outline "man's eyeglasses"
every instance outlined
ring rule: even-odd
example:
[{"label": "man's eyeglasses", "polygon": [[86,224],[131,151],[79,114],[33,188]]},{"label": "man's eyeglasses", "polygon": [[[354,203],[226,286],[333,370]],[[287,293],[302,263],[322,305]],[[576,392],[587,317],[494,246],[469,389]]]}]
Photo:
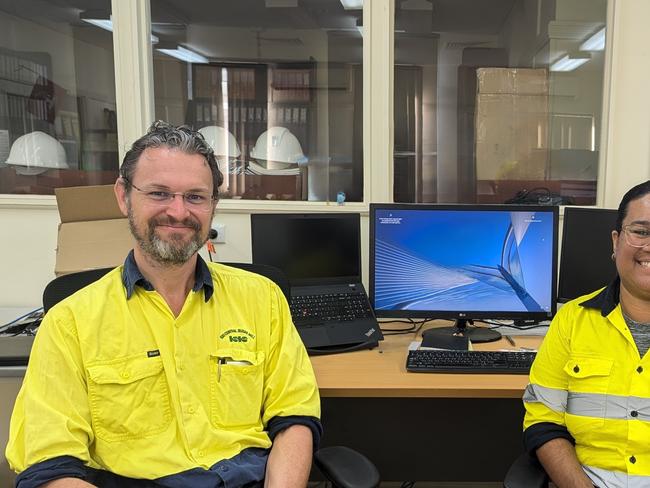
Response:
[{"label": "man's eyeglasses", "polygon": [[146,199],[150,204],[163,207],[171,204],[176,196],[181,196],[186,206],[191,209],[198,211],[202,211],[206,212],[211,210],[214,199],[214,196],[205,192],[170,192],[163,190],[151,188],[152,189],[142,189],[138,187],[126,178],[122,177],[125,182],[131,185],[134,189],[143,194]]},{"label": "man's eyeglasses", "polygon": [[650,228],[641,225],[635,224],[630,224],[622,227],[622,229],[625,234],[626,241],[631,247],[640,248],[650,245]]}]

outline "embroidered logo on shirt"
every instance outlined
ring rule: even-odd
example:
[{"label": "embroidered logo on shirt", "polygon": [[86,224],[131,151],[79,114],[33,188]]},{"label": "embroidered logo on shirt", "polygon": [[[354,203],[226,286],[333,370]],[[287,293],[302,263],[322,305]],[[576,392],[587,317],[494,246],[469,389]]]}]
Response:
[{"label": "embroidered logo on shirt", "polygon": [[220,339],[224,339],[228,336],[228,341],[232,343],[245,343],[249,341],[255,339],[255,335],[248,331],[244,329],[239,328],[237,329],[229,329],[224,332],[220,335]]},{"label": "embroidered logo on shirt", "polygon": [[158,350],[147,351],[147,357],[152,358],[150,357],[155,357],[160,356],[160,351]]}]

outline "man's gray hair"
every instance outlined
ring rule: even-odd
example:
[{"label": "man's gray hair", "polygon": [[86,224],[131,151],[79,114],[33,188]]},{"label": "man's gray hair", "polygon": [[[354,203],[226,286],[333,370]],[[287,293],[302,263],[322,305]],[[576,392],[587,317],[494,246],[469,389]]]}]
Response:
[{"label": "man's gray hair", "polygon": [[218,189],[223,182],[223,176],[220,171],[212,148],[205,140],[201,133],[183,125],[175,126],[163,121],[156,121],[149,128],[146,134],[135,141],[127,152],[120,168],[120,175],[124,180],[126,191],[130,193],[134,173],[139,159],[144,151],[148,148],[167,147],[179,150],[189,155],[200,154],[204,157],[211,170],[213,182],[213,195],[216,200],[218,196]]}]

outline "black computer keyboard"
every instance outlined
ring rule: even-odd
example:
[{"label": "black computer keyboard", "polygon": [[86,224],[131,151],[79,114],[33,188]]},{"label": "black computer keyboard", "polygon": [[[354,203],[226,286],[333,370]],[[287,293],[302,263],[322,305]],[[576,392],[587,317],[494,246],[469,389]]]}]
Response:
[{"label": "black computer keyboard", "polygon": [[528,374],[536,353],[532,351],[513,352],[507,351],[467,351],[445,350],[411,350],[408,354],[406,365],[407,371],[416,372],[451,373],[494,373],[517,374]]},{"label": "black computer keyboard", "polygon": [[294,322],[301,325],[312,323],[321,323],[327,321],[348,321],[360,318],[365,318],[373,316],[367,297],[365,293],[357,292],[351,293],[342,293],[311,295],[297,295],[291,297],[290,309]]}]

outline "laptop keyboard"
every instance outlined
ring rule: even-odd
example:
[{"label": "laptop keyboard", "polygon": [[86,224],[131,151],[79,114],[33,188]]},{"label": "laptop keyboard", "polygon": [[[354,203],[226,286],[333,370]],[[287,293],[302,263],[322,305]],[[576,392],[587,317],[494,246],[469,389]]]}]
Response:
[{"label": "laptop keyboard", "polygon": [[340,293],[291,296],[290,310],[295,323],[301,325],[306,325],[320,323],[327,321],[350,321],[356,319],[368,318],[373,316],[366,294],[358,291],[351,293]]}]

